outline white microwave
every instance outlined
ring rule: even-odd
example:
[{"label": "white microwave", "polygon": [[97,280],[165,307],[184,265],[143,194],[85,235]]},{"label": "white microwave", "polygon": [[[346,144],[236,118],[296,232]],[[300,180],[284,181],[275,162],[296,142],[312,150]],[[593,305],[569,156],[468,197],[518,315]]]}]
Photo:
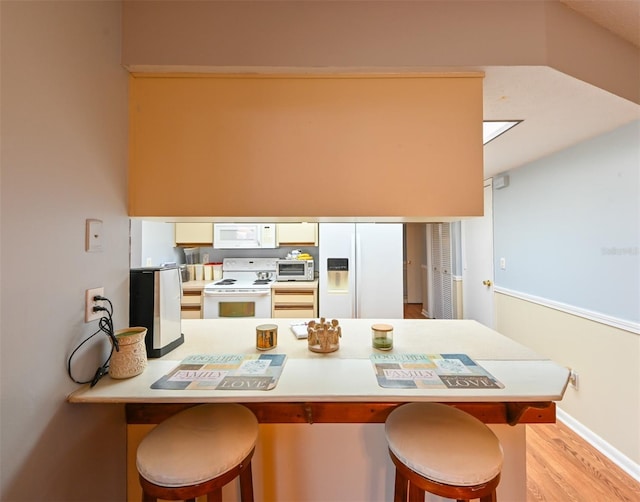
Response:
[{"label": "white microwave", "polygon": [[214,238],[213,247],[217,249],[243,249],[272,248],[276,247],[276,224],[248,223],[220,223],[214,225]]}]

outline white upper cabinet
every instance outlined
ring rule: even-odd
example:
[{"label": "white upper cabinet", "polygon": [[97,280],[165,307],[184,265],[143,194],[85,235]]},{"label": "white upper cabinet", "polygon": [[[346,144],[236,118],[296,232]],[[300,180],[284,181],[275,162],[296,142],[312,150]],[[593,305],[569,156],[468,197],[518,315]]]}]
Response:
[{"label": "white upper cabinet", "polygon": [[175,242],[177,246],[197,246],[204,245],[213,246],[213,223],[175,223]]},{"label": "white upper cabinet", "polygon": [[278,246],[318,246],[318,223],[304,223],[277,223],[277,238]]}]

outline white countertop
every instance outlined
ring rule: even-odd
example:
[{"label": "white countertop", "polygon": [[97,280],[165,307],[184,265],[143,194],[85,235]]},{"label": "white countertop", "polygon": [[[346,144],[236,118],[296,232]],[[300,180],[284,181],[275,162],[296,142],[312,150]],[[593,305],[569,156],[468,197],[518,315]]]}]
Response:
[{"label": "white countertop", "polygon": [[[452,320],[340,319],[343,334],[338,351],[326,355],[308,351],[306,339],[298,340],[288,328],[294,319],[183,319],[182,323],[185,343],[160,359],[151,359],[143,374],[124,380],[115,380],[106,376],[91,390],[87,384],[69,396],[69,402],[169,403],[212,402],[297,402],[304,401],[327,402],[402,402],[406,401],[487,402],[560,401],[568,383],[569,370],[475,321]],[[256,326],[266,323],[278,325],[278,346],[266,353],[287,354],[287,360],[277,386],[270,391],[250,390],[156,390],[149,387],[187,356],[197,354],[263,354],[255,348]],[[382,352],[371,348],[370,326],[378,321],[394,325],[394,349],[386,353],[467,354],[504,385],[502,389],[412,389],[383,388],[378,385],[369,355]]]},{"label": "white countertop", "polygon": [[292,289],[317,288],[318,286],[318,280],[317,279],[310,281],[276,281],[272,283],[272,288],[288,289],[288,288]]},{"label": "white countertop", "polygon": [[[318,288],[318,278],[311,281],[275,281],[270,283],[271,287],[296,289],[313,288]],[[212,283],[217,282],[222,279],[218,279],[214,280],[198,280],[186,281],[181,284],[184,291],[196,291],[203,290],[206,285]]]}]

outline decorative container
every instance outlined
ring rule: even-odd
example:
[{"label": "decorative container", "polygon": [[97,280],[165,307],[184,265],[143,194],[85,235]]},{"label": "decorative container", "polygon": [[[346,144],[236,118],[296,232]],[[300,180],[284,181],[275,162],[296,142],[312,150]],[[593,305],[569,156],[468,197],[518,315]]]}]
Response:
[{"label": "decorative container", "polygon": [[372,346],[377,349],[384,350],[391,350],[393,347],[393,326],[386,324],[375,324],[371,326],[372,342]]},{"label": "decorative container", "polygon": [[147,356],[145,343],[145,339],[147,332],[147,328],[141,327],[131,327],[115,331],[115,337],[118,343],[119,350],[113,350],[109,364],[109,375],[115,379],[122,379],[135,376],[143,372],[147,365]]},{"label": "decorative container", "polygon": [[277,338],[278,326],[274,324],[263,324],[256,327],[256,346],[258,350],[269,350],[275,348],[277,345]]},{"label": "decorative container", "polygon": [[325,318],[321,318],[319,322],[313,320],[309,321],[307,329],[308,335],[308,349],[313,352],[324,353],[334,352],[339,349],[339,340],[341,336],[341,329],[338,320],[334,319],[330,322],[326,322]]}]

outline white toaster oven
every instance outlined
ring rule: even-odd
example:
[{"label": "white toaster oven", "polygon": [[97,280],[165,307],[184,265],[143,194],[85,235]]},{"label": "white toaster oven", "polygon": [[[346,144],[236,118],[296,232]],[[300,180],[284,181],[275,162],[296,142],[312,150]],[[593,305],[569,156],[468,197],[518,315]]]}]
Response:
[{"label": "white toaster oven", "polygon": [[276,281],[310,281],[314,280],[314,264],[313,260],[277,260],[276,265]]}]

